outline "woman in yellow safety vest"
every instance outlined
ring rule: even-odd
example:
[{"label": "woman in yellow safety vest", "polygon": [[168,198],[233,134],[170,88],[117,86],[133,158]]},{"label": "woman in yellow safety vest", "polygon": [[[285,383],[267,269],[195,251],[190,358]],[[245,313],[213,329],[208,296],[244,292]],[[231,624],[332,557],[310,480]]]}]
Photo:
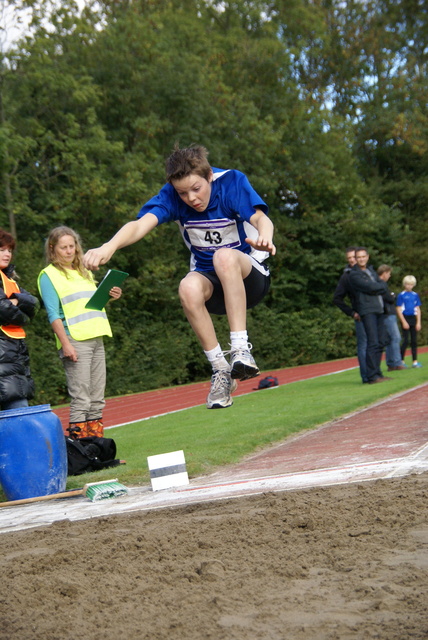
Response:
[{"label": "woman in yellow safety vest", "polygon": [[[55,336],[59,354],[65,370],[68,391],[70,398],[69,435],[80,438],[90,436],[102,437],[104,432],[102,414],[105,404],[106,369],[103,336],[113,336],[105,310],[98,311],[85,308],[86,304],[96,289],[96,285],[92,275],[83,265],[83,253],[79,235],[71,228],[63,226],[52,229],[47,239],[45,249],[47,266],[39,273],[38,286]],[[118,299],[123,291],[118,287],[113,287],[109,293],[110,297]]]},{"label": "woman in yellow safety vest", "polygon": [[24,326],[28,324],[36,312],[38,305],[38,299],[19,287],[15,280],[16,276],[14,269],[14,265],[10,264],[15,246],[15,241],[12,235],[0,228],[0,376],[0,410],[14,409],[28,406],[28,400],[34,396],[34,382],[31,376],[28,350],[25,340],[25,333]]}]

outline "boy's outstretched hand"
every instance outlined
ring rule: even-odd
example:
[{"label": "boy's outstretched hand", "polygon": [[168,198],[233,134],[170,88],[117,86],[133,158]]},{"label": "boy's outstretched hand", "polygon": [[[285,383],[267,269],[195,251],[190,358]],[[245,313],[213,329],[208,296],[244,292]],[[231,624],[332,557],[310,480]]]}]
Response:
[{"label": "boy's outstretched hand", "polygon": [[258,235],[257,239],[246,238],[245,240],[253,249],[270,253],[273,257],[276,253],[276,248],[272,241],[274,229],[272,221],[268,217],[262,210],[257,209],[250,219],[250,224],[257,229]]},{"label": "boy's outstretched hand", "polygon": [[100,266],[105,264],[109,261],[115,251],[111,250],[104,244],[100,247],[88,250],[83,257],[83,261],[84,265],[87,269],[94,270],[98,270]]},{"label": "boy's outstretched hand", "polygon": [[276,248],[272,241],[263,237],[259,235],[256,241],[250,238],[246,238],[245,241],[249,245],[256,250],[269,252],[273,257],[276,253]]}]

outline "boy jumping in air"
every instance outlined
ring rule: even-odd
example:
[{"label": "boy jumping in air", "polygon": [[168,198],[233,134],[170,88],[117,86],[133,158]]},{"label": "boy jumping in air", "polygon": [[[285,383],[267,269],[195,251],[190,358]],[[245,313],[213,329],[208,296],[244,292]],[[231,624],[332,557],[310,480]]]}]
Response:
[{"label": "boy jumping in air", "polygon": [[[181,149],[176,147],[166,162],[167,185],[141,208],[136,220],[126,223],[112,239],[98,248],[89,250],[83,260],[88,269],[96,269],[110,260],[115,251],[139,241],[159,224],[174,220],[178,225],[183,239],[191,253],[190,270],[180,283],[179,296],[185,314],[201,345],[212,368],[211,388],[206,403],[209,409],[229,407],[232,403],[231,393],[236,389],[236,380],[244,380],[259,375],[259,370],[252,355],[246,328],[246,310],[258,304],[268,292],[270,283],[269,269],[262,263],[270,255],[275,255],[276,249],[273,243],[273,224],[267,215],[268,207],[252,187],[244,174],[236,170],[224,170],[211,167],[207,159],[208,153],[203,146],[194,145]],[[230,330],[230,364],[226,359],[215,333],[210,313],[227,316]]]}]

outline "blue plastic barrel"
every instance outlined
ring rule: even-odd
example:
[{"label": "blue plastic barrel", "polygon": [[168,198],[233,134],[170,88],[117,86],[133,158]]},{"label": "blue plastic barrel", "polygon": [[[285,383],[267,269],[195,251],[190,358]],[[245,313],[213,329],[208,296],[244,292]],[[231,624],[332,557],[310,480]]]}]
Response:
[{"label": "blue plastic barrel", "polygon": [[67,474],[67,457],[65,440],[60,420],[51,410],[50,404],[0,411],[0,482],[8,500],[16,500],[47,495],[64,491],[66,486]]}]

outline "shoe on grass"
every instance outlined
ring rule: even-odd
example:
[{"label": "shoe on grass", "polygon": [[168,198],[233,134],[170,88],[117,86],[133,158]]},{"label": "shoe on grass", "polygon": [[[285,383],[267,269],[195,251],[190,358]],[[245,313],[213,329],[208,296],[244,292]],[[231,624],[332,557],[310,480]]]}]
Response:
[{"label": "shoe on grass", "polygon": [[416,362],[412,364],[412,368],[422,368],[422,364],[418,362]]},{"label": "shoe on grass", "polygon": [[385,376],[378,376],[373,380],[369,381],[369,384],[381,383],[387,381],[392,380],[393,378]]},{"label": "shoe on grass", "polygon": [[206,405],[208,409],[226,408],[232,405],[233,401],[230,395],[237,389],[237,384],[235,380],[232,380],[230,372],[227,370],[220,370],[213,372],[211,379],[211,388],[207,398]]}]

